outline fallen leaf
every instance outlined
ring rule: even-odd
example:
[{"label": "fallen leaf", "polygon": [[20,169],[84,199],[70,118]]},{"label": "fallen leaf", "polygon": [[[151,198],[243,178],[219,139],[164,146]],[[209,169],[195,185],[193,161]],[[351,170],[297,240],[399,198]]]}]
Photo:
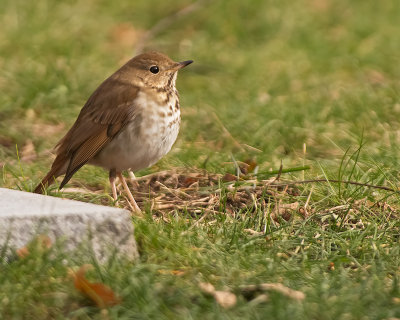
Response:
[{"label": "fallen leaf", "polygon": [[260,285],[263,290],[271,290],[279,292],[288,297],[292,298],[292,299],[300,301],[305,299],[305,295],[303,292],[291,289],[292,288],[287,287],[280,283],[265,283]]},{"label": "fallen leaf", "polygon": [[74,279],[74,285],[76,289],[85,295],[93,301],[100,308],[104,308],[116,305],[120,303],[121,299],[115,295],[114,291],[109,287],[101,283],[93,283],[88,281],[85,277],[87,271],[93,268],[93,266],[89,264],[81,266],[79,270],[75,272],[73,271],[70,273]]},{"label": "fallen leaf", "polygon": [[215,291],[213,295],[218,304],[222,307],[226,309],[230,308],[236,305],[237,301],[237,299],[236,295],[228,291]]},{"label": "fallen leaf", "polygon": [[233,307],[237,303],[237,299],[236,295],[228,291],[221,291],[215,290],[215,288],[212,284],[208,283],[203,283],[203,282],[198,284],[202,292],[210,295],[213,296],[218,304],[225,309]]},{"label": "fallen leaf", "polygon": [[17,250],[16,249],[16,253],[20,258],[24,258],[27,257],[30,253],[27,247],[25,246],[21,248]]},{"label": "fallen leaf", "polygon": [[35,245],[35,249],[43,251],[46,250],[50,249],[52,245],[52,242],[48,235],[38,235],[36,239],[32,241],[32,245]]},{"label": "fallen leaf", "polygon": [[257,166],[257,164],[255,160],[253,159],[247,159],[239,166],[240,168],[241,173],[246,175],[247,174],[253,172]]},{"label": "fallen leaf", "polygon": [[227,173],[222,177],[222,181],[225,182],[229,182],[236,181],[237,179],[237,177],[236,176],[229,173]]},{"label": "fallen leaf", "polygon": [[183,186],[187,188],[188,187],[192,185],[193,183],[198,182],[199,179],[194,178],[196,177],[192,177],[188,176],[190,177],[186,177],[183,182],[183,184],[182,182]]},{"label": "fallen leaf", "polygon": [[299,202],[296,201],[296,202],[284,204],[279,204],[279,208],[281,209],[285,209],[296,210],[299,208]]},{"label": "fallen leaf", "polygon": [[287,259],[289,258],[288,254],[287,254],[283,252],[279,252],[275,255],[280,258]]},{"label": "fallen leaf", "polygon": [[178,275],[179,276],[185,274],[185,272],[181,270],[172,270],[172,274],[174,275]]},{"label": "fallen leaf", "polygon": [[252,306],[253,306],[263,303],[265,303],[269,301],[269,296],[266,294],[261,294],[257,296],[248,303]]},{"label": "fallen leaf", "polygon": [[199,282],[199,286],[200,290],[204,292],[205,293],[212,295],[214,294],[215,290],[214,286],[212,284],[208,283],[201,282],[200,284]]},{"label": "fallen leaf", "polygon": [[254,236],[259,236],[264,234],[264,232],[254,231],[256,230],[250,229],[244,229],[244,231],[249,233],[250,234]]},{"label": "fallen leaf", "polygon": [[240,287],[243,292],[243,293],[248,294],[249,292],[260,291],[275,291],[295,300],[300,301],[305,299],[305,295],[303,292],[295,290],[292,289],[287,287],[280,283],[261,283],[263,284],[255,285],[245,285]]},{"label": "fallen leaf", "polygon": [[185,274],[185,272],[181,270],[172,270],[160,269],[157,271],[161,274],[166,275],[175,275],[180,276],[184,274]]},{"label": "fallen leaf", "polygon": [[16,254],[21,258],[25,258],[26,257],[33,252],[42,252],[50,248],[51,248],[52,244],[51,239],[46,235],[38,235],[38,236],[25,246],[16,250]]}]

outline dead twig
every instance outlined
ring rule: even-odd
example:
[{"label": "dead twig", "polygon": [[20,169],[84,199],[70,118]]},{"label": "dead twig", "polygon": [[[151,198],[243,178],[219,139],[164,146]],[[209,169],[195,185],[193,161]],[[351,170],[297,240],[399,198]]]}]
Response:
[{"label": "dead twig", "polygon": [[308,214],[307,207],[308,207],[310,199],[314,189],[314,186],[312,186],[311,190],[307,198],[306,202],[304,206],[304,212],[307,217]]}]

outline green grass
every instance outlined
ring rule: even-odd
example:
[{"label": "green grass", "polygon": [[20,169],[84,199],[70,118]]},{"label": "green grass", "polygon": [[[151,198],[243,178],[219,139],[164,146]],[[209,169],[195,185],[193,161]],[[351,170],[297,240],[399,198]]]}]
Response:
[{"label": "green grass", "polygon": [[[260,171],[278,170],[282,160],[284,169],[309,165],[311,170],[282,174],[285,179],[331,178],[398,187],[400,150],[400,83],[398,21],[400,1],[337,0],[261,1],[203,1],[199,9],[176,20],[146,43],[146,48],[165,52],[176,60],[194,59],[195,63],[180,73],[177,84],[181,97],[183,123],[178,140],[170,154],[153,167],[137,174],[141,175],[174,167],[201,168],[218,173],[235,172],[234,160],[256,159]],[[290,219],[269,219],[276,206],[273,198],[269,206],[237,210],[232,214],[225,214],[222,198],[221,215],[210,215],[199,223],[191,212],[174,212],[166,219],[156,219],[147,211],[145,219],[133,219],[142,258],[137,262],[111,261],[88,274],[90,279],[107,283],[123,298],[123,303],[102,312],[76,292],[67,274],[69,267],[82,265],[83,259],[69,255],[56,246],[48,252],[0,264],[0,315],[6,319],[358,319],[387,319],[400,316],[399,262],[399,195],[357,186],[321,183],[299,186],[299,196],[283,196],[283,203],[298,201],[301,208],[307,203],[308,217],[293,211]],[[191,1],[106,1],[0,0],[0,186],[31,191],[52,164],[48,153],[73,122],[90,93],[110,74],[132,55],[139,35],[165,17],[188,5]],[[239,285],[277,281],[306,294],[304,301],[295,301],[278,293],[269,292],[269,302],[253,305],[240,292]],[[71,183],[93,189],[105,189],[103,196],[75,195],[74,199],[109,204],[107,172],[87,165],[74,176]],[[227,311],[199,290],[198,282],[210,282],[219,290],[230,290],[238,296],[238,304]],[[183,270],[183,275],[173,275],[172,270]],[[264,233],[253,236],[246,229]],[[34,146],[34,152],[27,152],[27,146]],[[232,191],[222,188],[227,195]]]}]

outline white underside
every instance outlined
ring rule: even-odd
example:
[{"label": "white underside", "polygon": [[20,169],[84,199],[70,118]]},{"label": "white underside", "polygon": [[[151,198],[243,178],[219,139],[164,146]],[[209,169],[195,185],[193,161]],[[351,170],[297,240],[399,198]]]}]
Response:
[{"label": "white underside", "polygon": [[118,135],[105,146],[99,154],[94,157],[90,163],[109,169],[114,169],[118,172],[131,168],[134,171],[146,168],[154,164],[169,152],[178,135],[180,123],[180,110],[175,110],[169,117],[170,106],[175,107],[176,98],[171,99],[168,105],[162,106],[157,104],[153,101],[148,100],[143,94],[138,96],[137,102],[141,107],[142,111],[141,114],[140,129],[136,128],[139,122],[133,119]]}]

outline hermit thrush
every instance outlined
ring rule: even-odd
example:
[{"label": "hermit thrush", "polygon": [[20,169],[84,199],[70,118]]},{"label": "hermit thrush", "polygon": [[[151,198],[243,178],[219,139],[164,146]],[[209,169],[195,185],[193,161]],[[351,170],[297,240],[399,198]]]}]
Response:
[{"label": "hermit thrush", "polygon": [[178,70],[193,62],[192,60],[180,62],[175,62],[165,55],[157,52],[148,52],[134,57],[102,83],[90,97],[82,109],[76,121],[68,132],[56,145],[56,158],[53,163],[51,169],[34,191],[40,193],[59,176],[66,174],[60,185],[61,189],[70,179],[74,173],[87,163],[103,167],[109,171],[109,177],[114,200],[117,198],[115,179],[117,175],[122,183],[134,210],[140,211],[121,173],[124,170],[130,169],[134,171],[149,167],[155,163],[168,153],[177,137],[180,125],[180,112],[179,97],[175,85]]}]

